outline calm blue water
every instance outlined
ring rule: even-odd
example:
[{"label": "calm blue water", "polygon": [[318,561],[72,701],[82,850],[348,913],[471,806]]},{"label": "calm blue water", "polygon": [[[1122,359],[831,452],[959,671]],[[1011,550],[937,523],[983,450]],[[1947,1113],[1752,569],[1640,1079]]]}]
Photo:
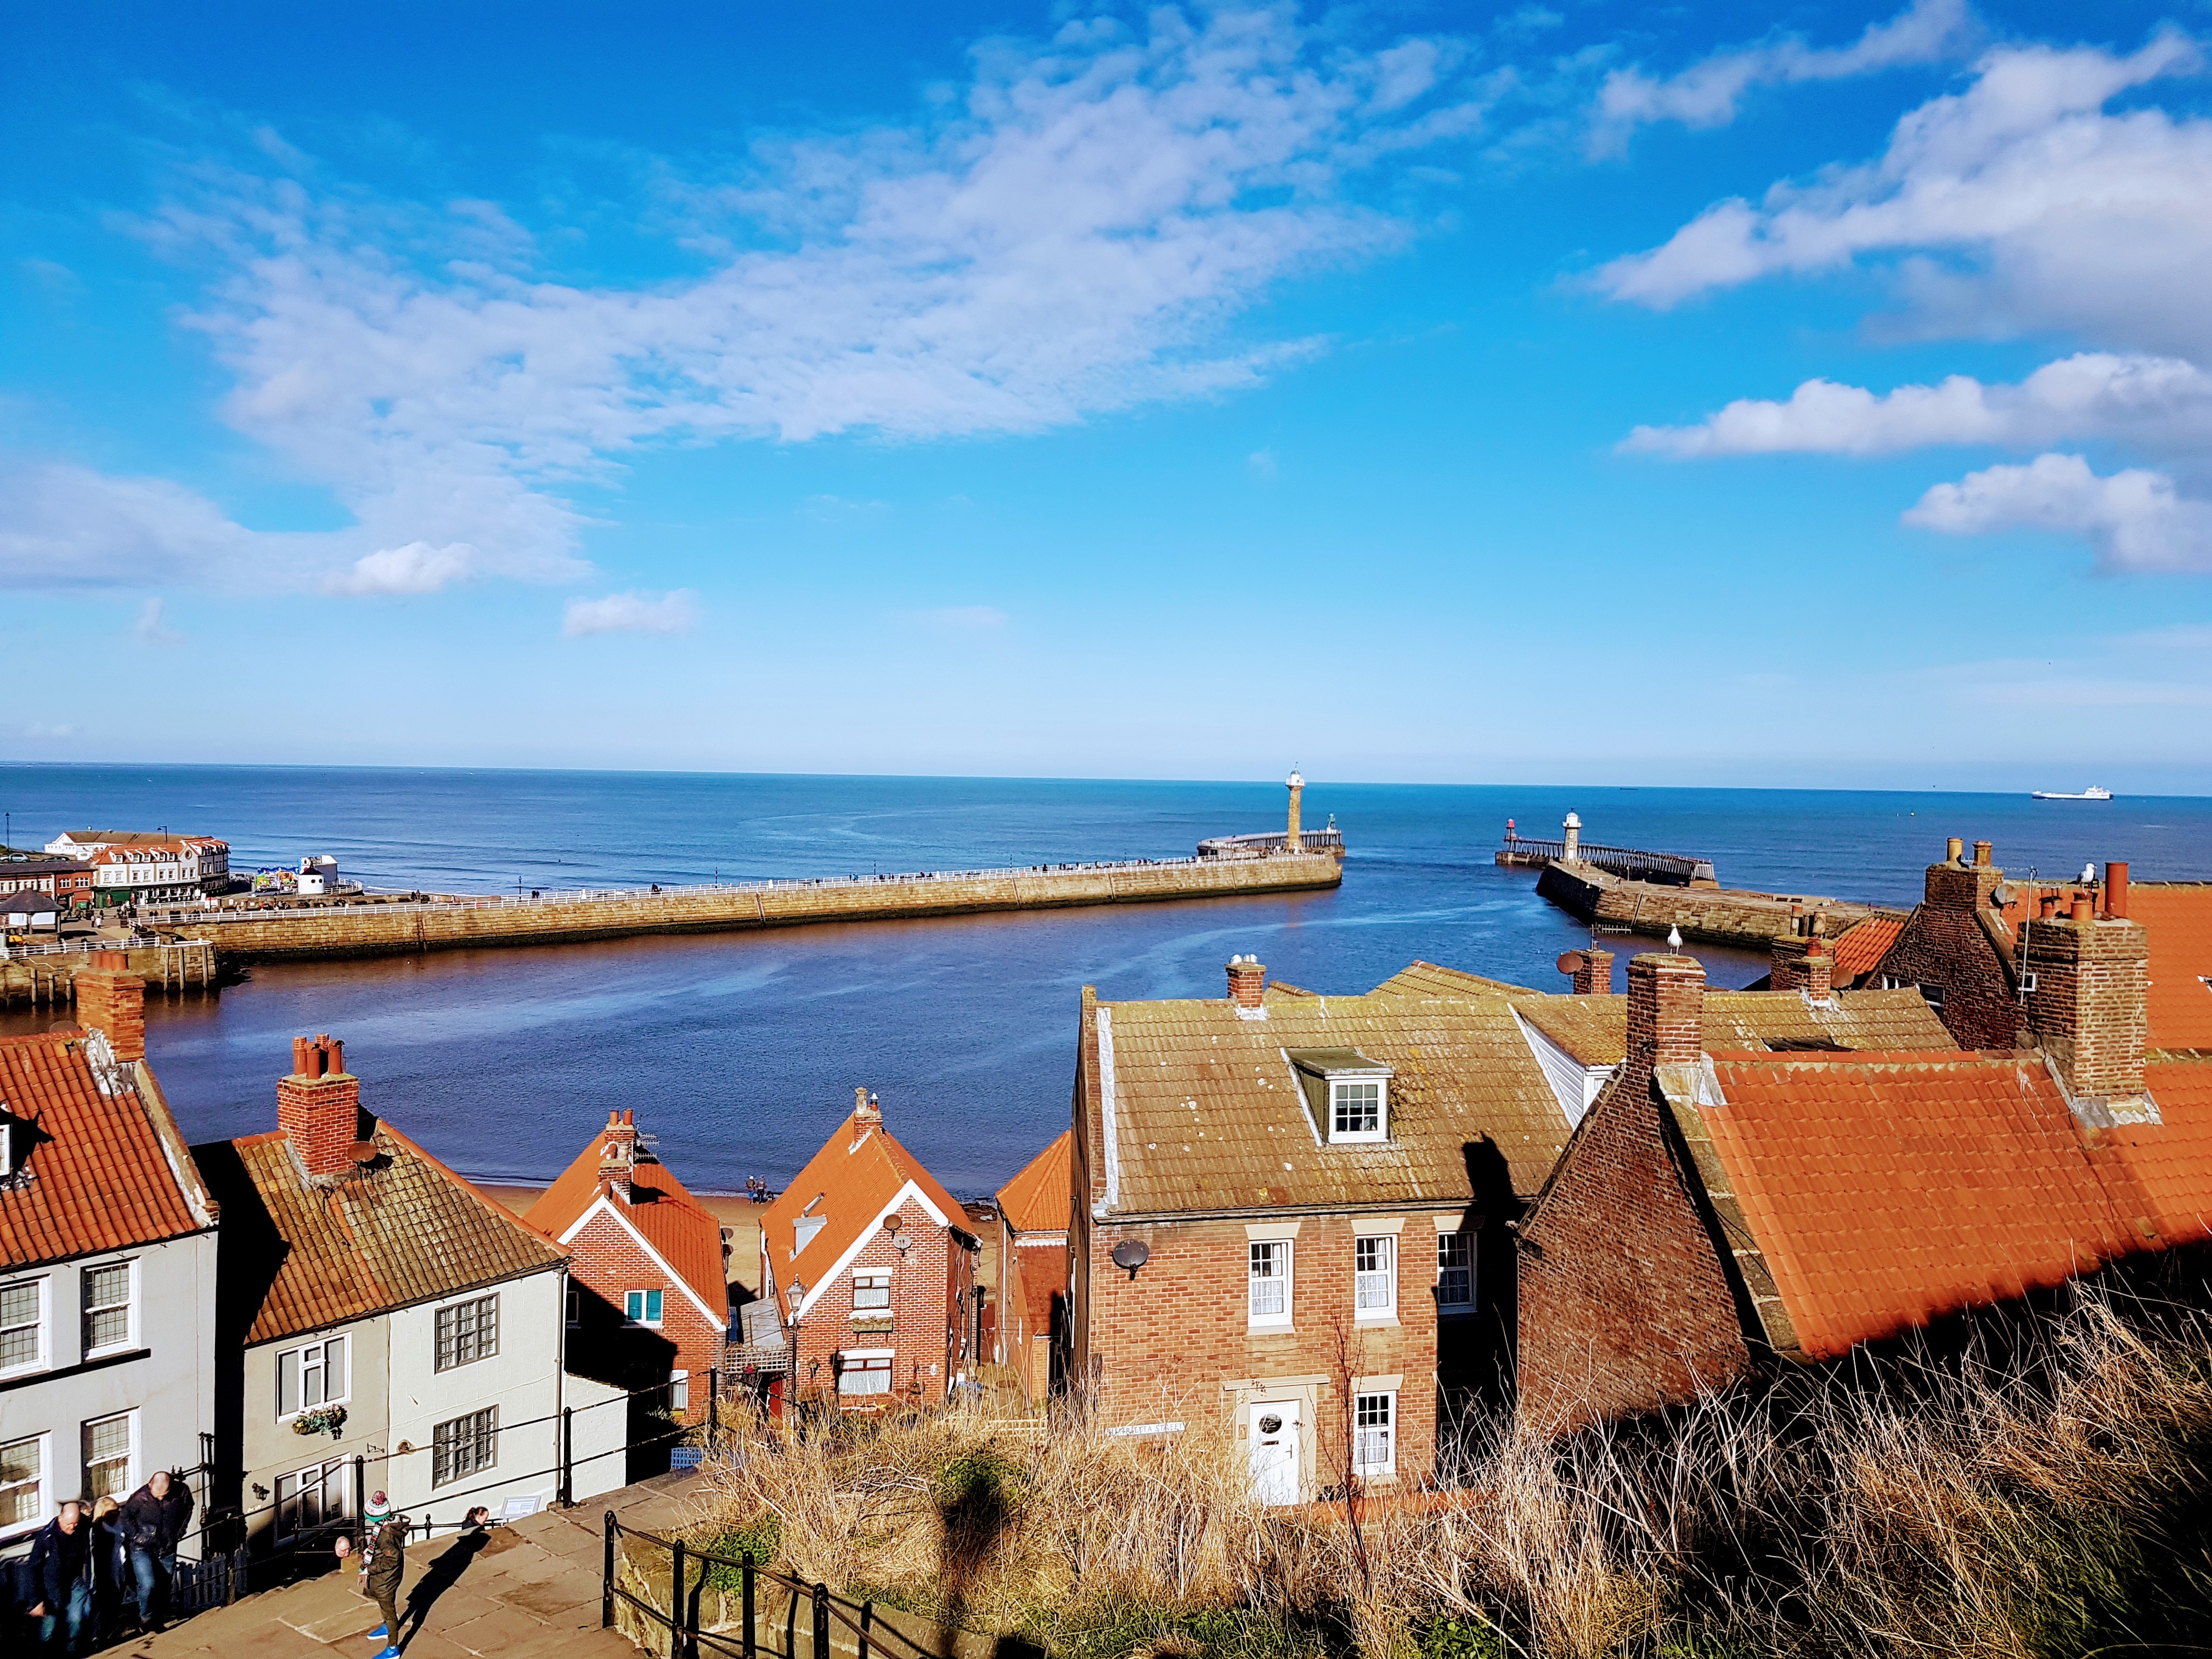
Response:
[{"label": "calm blue water", "polygon": [[[295,1032],[338,1034],[374,1108],[468,1174],[518,1179],[550,1177],[584,1144],[610,1108],[631,1108],[684,1179],[703,1190],[734,1190],[756,1173],[781,1186],[846,1114],[856,1083],[878,1091],[892,1127],[957,1193],[980,1195],[1002,1182],[1067,1121],[1079,987],[1116,999],[1222,994],[1225,958],[1255,951],[1274,976],[1334,994],[1364,990],[1417,957],[1545,988],[1562,984],[1553,960],[1588,937],[1533,893],[1534,877],[1489,861],[1509,815],[1526,836],[1549,836],[1571,807],[1590,840],[1711,856],[1723,884],[1910,903],[1948,834],[1990,838],[2008,870],[2068,877],[2087,861],[2128,858],[2137,878],[2212,878],[2212,801],[2191,797],[2080,805],[1974,794],[1337,785],[1315,780],[1305,796],[1310,826],[1336,815],[1352,848],[1343,888],[1335,893],[436,955],[372,963],[267,967],[216,997],[151,1000],[151,1054],[189,1135],[207,1139],[274,1127],[274,1085]],[[300,769],[0,767],[0,805],[19,847],[82,826],[189,830],[227,837],[240,869],[328,852],[370,884],[467,890],[957,867],[1188,853],[1202,836],[1278,826],[1285,801],[1280,785]],[[1765,971],[1763,960],[1701,947],[1717,983],[1744,984]],[[0,1015],[0,1032],[40,1029],[45,1012]]]}]

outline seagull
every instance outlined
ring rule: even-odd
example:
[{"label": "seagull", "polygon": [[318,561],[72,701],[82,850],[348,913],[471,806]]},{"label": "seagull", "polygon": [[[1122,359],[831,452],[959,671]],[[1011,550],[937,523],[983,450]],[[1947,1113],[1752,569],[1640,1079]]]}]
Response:
[{"label": "seagull", "polygon": [[2086,884],[2094,883],[2095,879],[2095,868],[2093,861],[2085,864],[2083,872],[2079,878],[2080,882]]},{"label": "seagull", "polygon": [[1667,942],[1670,951],[1679,952],[1682,947],[1683,942],[1678,926],[1671,927]]}]

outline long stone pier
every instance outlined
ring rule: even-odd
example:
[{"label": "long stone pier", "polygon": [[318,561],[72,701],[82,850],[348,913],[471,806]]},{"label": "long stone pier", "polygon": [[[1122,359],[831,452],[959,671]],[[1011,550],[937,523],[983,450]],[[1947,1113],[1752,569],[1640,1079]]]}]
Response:
[{"label": "long stone pier", "polygon": [[1337,887],[1342,881],[1341,851],[1278,848],[1246,855],[1000,870],[671,888],[657,892],[627,890],[550,894],[537,898],[452,898],[292,909],[198,912],[178,921],[210,940],[223,963],[378,956],[480,946],[536,945],[657,933],[743,931],[812,924],[1237,896]]},{"label": "long stone pier", "polygon": [[1696,888],[1624,879],[1586,863],[1554,860],[1547,865],[1537,884],[1537,893],[1582,921],[1660,939],[1678,929],[1684,939],[1765,951],[1775,938],[1792,933],[1796,915],[1826,913],[1832,938],[1869,916],[1903,916],[1902,911],[1820,896],[1782,894],[1704,887]]},{"label": "long stone pier", "polygon": [[[67,951],[11,953],[0,961],[0,1006],[63,1007],[74,1003],[74,975],[88,963],[88,951],[73,948]],[[215,945],[204,939],[131,946],[123,951],[128,969],[139,974],[149,989],[212,991],[218,984],[220,968]]]}]

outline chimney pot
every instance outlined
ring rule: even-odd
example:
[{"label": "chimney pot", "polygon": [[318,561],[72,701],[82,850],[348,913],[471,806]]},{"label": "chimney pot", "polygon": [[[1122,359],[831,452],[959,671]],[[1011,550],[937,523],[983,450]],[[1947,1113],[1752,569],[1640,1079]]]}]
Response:
[{"label": "chimney pot", "polygon": [[1986,840],[1977,840],[1973,844],[1973,864],[1978,867],[1986,867],[1990,865],[1991,860],[1992,843]]},{"label": "chimney pot", "polygon": [[1961,837],[1953,836],[1947,839],[1946,861],[1956,864],[1961,861],[1964,849],[1964,842]]},{"label": "chimney pot", "polygon": [[2106,866],[2106,915],[2113,919],[2126,919],[2128,915],[2129,865],[2126,861],[2108,861]]},{"label": "chimney pot", "polygon": [[2087,921],[2093,918],[2093,901],[2088,894],[2077,891],[2073,896],[2071,903],[2071,919],[2076,921]]},{"label": "chimney pot", "polygon": [[278,1080],[278,1124],[308,1175],[337,1176],[356,1164],[356,1146],[365,1140],[358,1081],[330,1065],[334,1042],[325,1034],[313,1039],[297,1037],[294,1040],[294,1073]]}]

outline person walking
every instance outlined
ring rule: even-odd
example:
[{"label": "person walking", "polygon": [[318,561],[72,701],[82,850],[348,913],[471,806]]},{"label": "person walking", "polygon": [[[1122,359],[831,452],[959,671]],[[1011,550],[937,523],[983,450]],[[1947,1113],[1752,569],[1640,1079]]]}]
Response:
[{"label": "person walking", "polygon": [[71,1498],[60,1503],[56,1517],[37,1533],[30,1553],[28,1567],[35,1601],[29,1611],[41,1645],[74,1656],[88,1650],[93,1642],[93,1534],[81,1500]]},{"label": "person walking", "polygon": [[95,1502],[91,1516],[93,1565],[92,1573],[94,1621],[99,1641],[109,1643],[119,1638],[125,1598],[131,1593],[133,1580],[129,1560],[128,1539],[118,1502],[112,1494],[103,1494]]},{"label": "person walking", "polygon": [[149,1631],[158,1631],[167,1610],[168,1589],[176,1563],[178,1548],[195,1506],[188,1484],[168,1472],[157,1470],[124,1504],[121,1510],[140,1624]]},{"label": "person walking", "polygon": [[397,1599],[404,1570],[404,1549],[409,1524],[405,1515],[394,1515],[375,1531],[370,1545],[362,1575],[364,1588],[384,1617],[381,1626],[368,1633],[370,1641],[382,1640],[384,1644],[373,1659],[399,1659],[399,1619]]}]

